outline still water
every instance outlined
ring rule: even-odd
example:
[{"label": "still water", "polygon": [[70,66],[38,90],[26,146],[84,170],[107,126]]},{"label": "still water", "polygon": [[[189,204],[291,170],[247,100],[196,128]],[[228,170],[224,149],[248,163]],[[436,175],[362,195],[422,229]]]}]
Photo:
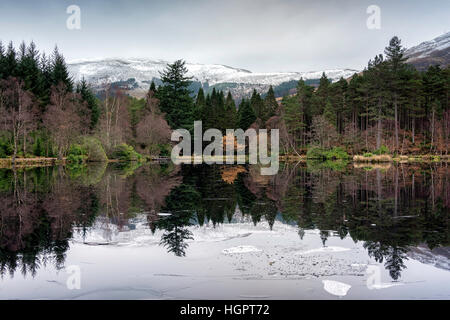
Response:
[{"label": "still water", "polygon": [[92,165],[85,167],[51,167],[13,170],[0,169],[0,299],[450,299],[450,241],[449,236],[450,176],[447,164],[408,165],[404,164],[366,167],[343,163],[283,164],[277,176],[261,176],[258,166],[175,166],[171,164],[129,165]]}]

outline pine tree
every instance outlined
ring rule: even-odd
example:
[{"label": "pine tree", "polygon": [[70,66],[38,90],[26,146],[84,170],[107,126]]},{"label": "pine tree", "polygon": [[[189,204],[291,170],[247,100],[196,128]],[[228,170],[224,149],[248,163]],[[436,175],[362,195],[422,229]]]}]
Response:
[{"label": "pine tree", "polygon": [[388,76],[389,78],[387,82],[389,85],[389,93],[392,98],[394,106],[395,138],[395,142],[396,150],[400,149],[399,148],[399,138],[398,129],[399,125],[398,121],[399,105],[399,91],[402,86],[400,74],[405,65],[406,58],[404,58],[404,53],[405,49],[402,47],[400,39],[395,36],[390,41],[389,46],[385,48],[386,62],[389,74]]},{"label": "pine tree", "polygon": [[[301,99],[298,95],[290,97],[288,96],[283,97],[282,104],[282,117],[285,123],[288,136],[287,138],[289,147],[292,151],[298,154],[300,153],[299,146],[304,143],[305,133],[305,115],[302,109],[301,103]],[[304,84],[303,80],[299,81]]]},{"label": "pine tree", "polygon": [[337,116],[334,108],[331,102],[331,99],[329,98],[326,103],[325,105],[324,112],[323,114],[325,118],[330,124],[336,128],[337,118]]},{"label": "pine tree", "polygon": [[55,47],[52,58],[51,65],[51,77],[52,85],[56,86],[62,83],[65,85],[67,92],[73,92],[73,81],[70,76],[68,70],[65,60],[62,54],[60,54],[57,47]]},{"label": "pine tree", "polygon": [[190,77],[185,76],[188,71],[185,66],[185,62],[181,60],[178,60],[171,64],[168,64],[165,70],[160,73],[163,84],[158,88],[157,97],[160,101],[160,110],[166,114],[166,119],[171,128],[176,129],[180,128],[193,129],[194,112],[193,108],[194,104],[193,100],[190,95],[189,85],[191,84]]},{"label": "pine tree", "polygon": [[83,78],[81,82],[77,86],[76,93],[80,94],[82,102],[86,103],[87,108],[90,112],[90,125],[89,129],[92,130],[96,127],[100,117],[100,109],[99,104],[97,99],[84,78]]},{"label": "pine tree", "polygon": [[266,96],[264,100],[265,108],[265,117],[264,121],[266,121],[270,118],[275,115],[279,106],[276,100],[274,91],[272,86],[270,86]]},{"label": "pine tree", "polygon": [[151,91],[154,93],[156,92],[156,86],[154,81],[152,81],[149,89]]},{"label": "pine tree", "polygon": [[44,91],[42,79],[42,72],[40,68],[39,63],[40,56],[35,44],[32,41],[27,49],[25,43],[21,43],[20,50],[19,61],[17,69],[18,69],[18,76],[24,80],[24,84],[26,89],[31,91],[36,97],[40,98]]},{"label": "pine tree", "polygon": [[320,79],[319,86],[315,95],[314,104],[314,109],[313,111],[314,115],[321,115],[327,102],[329,95],[330,85],[330,81],[327,77],[325,73],[324,71]]},{"label": "pine tree", "polygon": [[227,97],[225,103],[225,112],[224,125],[224,129],[234,129],[236,126],[237,118],[237,114],[236,105],[234,100],[231,94],[231,92],[228,92]]},{"label": "pine tree", "polygon": [[8,46],[4,61],[5,65],[4,72],[4,76],[2,76],[6,79],[9,77],[13,77],[17,76],[18,69],[17,62],[16,52],[15,50],[12,42],[10,42]]},{"label": "pine tree", "polygon": [[243,99],[240,104],[239,107],[239,113],[238,128],[239,128],[245,131],[246,130],[255,122],[256,118],[255,114],[251,106],[250,101]]},{"label": "pine tree", "polygon": [[3,44],[0,40],[0,79],[4,79],[4,75],[6,70],[5,69],[6,65],[5,58],[5,53],[3,45]]},{"label": "pine tree", "polygon": [[203,88],[200,88],[197,94],[195,105],[194,114],[194,119],[195,121],[202,120],[203,122],[203,114],[205,111],[206,104],[204,92]]},{"label": "pine tree", "polygon": [[390,117],[387,107],[388,95],[388,91],[385,83],[388,81],[388,74],[386,64],[382,55],[380,54],[375,57],[373,61],[369,61],[368,69],[365,75],[368,79],[368,88],[370,95],[371,102],[369,103],[368,114],[369,119],[376,122],[377,126],[376,148],[378,149],[381,147],[383,127],[383,121]]},{"label": "pine tree", "polygon": [[256,117],[256,118],[261,119],[264,123],[265,121],[265,116],[266,118],[264,102],[261,97],[259,93],[257,93],[256,89],[254,89],[250,100],[250,104]]}]

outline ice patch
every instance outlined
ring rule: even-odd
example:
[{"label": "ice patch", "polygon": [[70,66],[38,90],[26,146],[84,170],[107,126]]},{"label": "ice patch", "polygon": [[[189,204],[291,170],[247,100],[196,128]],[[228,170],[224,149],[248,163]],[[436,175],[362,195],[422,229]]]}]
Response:
[{"label": "ice patch", "polygon": [[395,283],[380,283],[371,285],[370,289],[377,289],[377,290],[389,288],[391,287],[403,285],[403,283],[399,282]]},{"label": "ice patch", "polygon": [[238,254],[247,253],[258,252],[263,251],[253,246],[236,246],[238,247],[234,247],[222,250],[222,253],[225,254]]},{"label": "ice patch", "polygon": [[314,253],[323,253],[338,252],[342,252],[349,251],[352,249],[341,247],[337,247],[331,246],[329,247],[323,247],[295,253],[297,255],[304,255]]},{"label": "ice patch", "polygon": [[335,295],[341,297],[346,296],[348,291],[351,287],[352,286],[341,282],[330,280],[322,280],[322,281],[324,285],[324,290],[333,295]]}]

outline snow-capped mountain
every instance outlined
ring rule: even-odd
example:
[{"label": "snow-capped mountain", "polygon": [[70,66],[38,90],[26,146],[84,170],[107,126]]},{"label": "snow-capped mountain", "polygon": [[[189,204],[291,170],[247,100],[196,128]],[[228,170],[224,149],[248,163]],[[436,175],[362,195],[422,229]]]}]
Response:
[{"label": "snow-capped mountain", "polygon": [[[293,80],[297,81],[302,77],[304,80],[319,79],[323,72],[334,81],[338,80],[342,77],[347,78],[354,74],[357,71],[349,69],[340,69],[310,72],[284,72],[256,73],[246,70],[223,65],[209,64],[196,64],[187,62],[188,75],[192,77],[192,81],[197,82],[198,87],[210,88],[214,86],[218,87],[222,90],[230,90],[235,96],[240,97],[249,94],[254,88],[262,92],[267,90],[270,85],[277,86]],[[125,82],[129,89],[138,95],[147,91],[152,80],[158,81],[160,77],[159,72],[165,68],[168,62],[167,61],[146,59],[138,58],[140,59],[111,59],[93,60],[73,61],[69,63],[69,70],[76,81],[78,81],[84,78],[95,87],[101,87],[103,83]]]},{"label": "snow-capped mountain", "polygon": [[450,64],[450,32],[448,32],[430,41],[427,41],[409,49],[405,52],[405,56],[409,58],[408,62],[412,64],[417,68],[421,70],[428,68],[428,66],[438,64],[444,67]]}]

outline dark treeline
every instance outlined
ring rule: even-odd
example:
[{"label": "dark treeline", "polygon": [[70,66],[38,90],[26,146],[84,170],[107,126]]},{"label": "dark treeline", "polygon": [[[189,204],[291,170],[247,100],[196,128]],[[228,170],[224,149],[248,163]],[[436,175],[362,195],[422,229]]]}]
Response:
[{"label": "dark treeline", "polygon": [[266,94],[261,95],[254,90],[250,98],[244,98],[237,107],[231,94],[213,89],[211,94],[206,94],[200,87],[195,100],[191,99],[189,89],[190,79],[186,76],[187,70],[181,60],[169,66],[167,71],[162,76],[163,82],[171,85],[157,88],[157,95],[161,103],[161,110],[167,114],[167,120],[172,128],[192,128],[194,120],[203,120],[203,129],[216,128],[221,130],[237,128],[277,128],[281,130],[283,152],[301,154],[315,146],[325,150],[340,147],[353,154],[368,152],[390,152],[398,155],[405,154],[448,154],[448,143],[450,131],[450,68],[442,69],[438,66],[432,66],[425,72],[420,72],[406,62],[400,39],[393,37],[383,54],[377,55],[363,72],[356,74],[349,79],[341,79],[333,84],[324,73],[317,87],[309,85],[301,79],[298,83],[296,94],[284,97],[281,104],[278,104],[272,86]]},{"label": "dark treeline", "polygon": [[69,74],[63,57],[56,48],[50,57],[39,53],[34,43],[27,46],[23,43],[16,50],[11,42],[5,49],[0,43],[0,158],[38,156],[66,158],[76,161],[103,161],[109,158],[139,160],[142,155],[169,155],[171,129],[185,128],[191,130],[196,119],[203,121],[203,129],[216,128],[225,133],[225,129],[280,128],[281,152],[299,155],[316,148],[328,150],[338,147],[351,154],[368,153],[372,152],[402,154],[447,154],[450,129],[449,93],[450,89],[450,68],[442,69],[438,66],[432,66],[425,72],[419,72],[406,62],[400,40],[394,36],[383,54],[377,55],[360,74],[332,83],[324,74],[315,88],[302,80],[298,82],[297,93],[283,98],[278,104],[273,87],[263,94],[254,90],[250,97],[241,100],[238,107],[230,92],[214,90],[206,95],[201,87],[194,97],[190,89],[192,81],[188,76],[184,61],[177,60],[162,72],[159,87],[152,83],[145,99],[132,98],[118,87],[105,83],[96,96],[84,80],[74,83]]},{"label": "dark treeline", "polygon": [[283,98],[281,115],[286,127],[285,144],[292,150],[299,152],[311,144],[327,149],[337,146],[342,146],[352,153],[370,152],[385,146],[393,153],[401,154],[408,153],[431,153],[448,154],[448,143],[450,131],[450,68],[442,69],[438,66],[432,66],[425,72],[419,72],[406,62],[400,40],[395,36],[390,42],[383,55],[377,55],[374,59],[369,61],[368,66],[362,73],[356,74],[349,80],[341,79],[333,84],[323,75],[317,88],[306,85],[304,81],[299,81],[296,95]]},{"label": "dark treeline", "polygon": [[[250,99],[243,99],[237,108],[235,101],[230,92],[217,91],[214,87],[211,93],[206,95],[201,87],[197,93],[195,98],[191,98],[191,92],[189,88],[192,80],[186,76],[187,72],[184,61],[179,60],[169,65],[161,75],[162,85],[157,88],[155,96],[159,99],[159,106],[162,112],[166,113],[166,118],[171,128],[174,129],[181,128],[192,129],[194,121],[202,121],[204,130],[215,128],[221,130],[224,134],[226,129],[230,129],[241,128],[245,130],[249,128],[258,118],[260,122],[264,123],[271,117],[275,115],[278,106],[272,86],[269,90],[264,99],[254,90]],[[154,83],[151,87],[155,88]]]},{"label": "dark treeline", "polygon": [[0,41],[0,158],[11,157],[13,165],[16,157],[56,157],[61,158],[66,157],[76,162],[87,160],[92,161],[104,161],[110,158],[137,160],[141,156],[135,150],[148,155],[157,155],[167,148],[170,136],[170,129],[158,108],[158,101],[151,89],[145,99],[134,99],[109,83],[105,83],[99,93],[95,94],[84,79],[76,84],[70,76],[64,57],[56,48],[50,56],[40,53],[32,41],[28,46],[23,42],[17,50],[11,43],[5,48]]}]

